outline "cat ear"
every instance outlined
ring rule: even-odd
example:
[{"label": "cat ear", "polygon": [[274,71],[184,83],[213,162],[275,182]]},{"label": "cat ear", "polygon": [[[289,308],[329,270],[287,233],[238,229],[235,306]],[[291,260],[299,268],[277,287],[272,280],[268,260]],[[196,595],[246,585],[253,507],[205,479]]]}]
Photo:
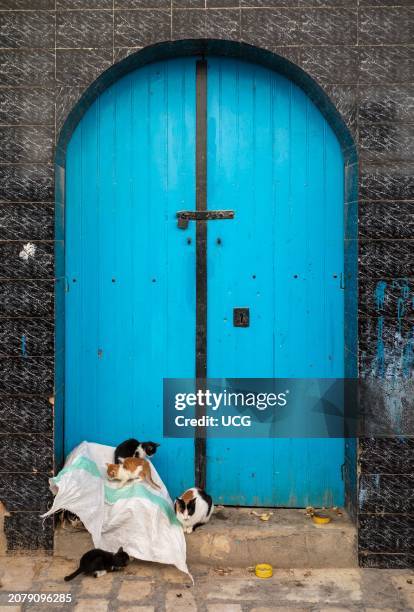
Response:
[{"label": "cat ear", "polygon": [[118,553],[122,553],[123,551],[123,547],[122,546],[118,549]]}]

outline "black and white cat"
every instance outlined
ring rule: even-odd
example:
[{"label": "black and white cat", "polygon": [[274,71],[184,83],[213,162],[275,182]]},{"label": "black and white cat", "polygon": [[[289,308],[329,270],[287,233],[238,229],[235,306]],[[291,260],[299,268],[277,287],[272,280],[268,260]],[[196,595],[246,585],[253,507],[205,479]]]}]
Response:
[{"label": "black and white cat", "polygon": [[78,569],[63,579],[66,581],[70,581],[81,573],[92,575],[95,577],[99,577],[107,573],[120,570],[127,565],[130,556],[120,547],[116,553],[112,553],[99,549],[93,549],[84,554],[81,558]]},{"label": "black and white cat", "polygon": [[114,457],[114,464],[121,463],[126,457],[136,457],[145,459],[154,455],[160,444],[151,441],[145,442],[140,442],[137,440],[132,438],[123,442],[116,447]]},{"label": "black and white cat", "polygon": [[214,508],[211,496],[203,490],[199,488],[190,488],[183,493],[180,497],[176,498],[174,505],[175,513],[177,518],[182,525],[185,533],[192,533],[198,527],[208,522],[210,518]]}]

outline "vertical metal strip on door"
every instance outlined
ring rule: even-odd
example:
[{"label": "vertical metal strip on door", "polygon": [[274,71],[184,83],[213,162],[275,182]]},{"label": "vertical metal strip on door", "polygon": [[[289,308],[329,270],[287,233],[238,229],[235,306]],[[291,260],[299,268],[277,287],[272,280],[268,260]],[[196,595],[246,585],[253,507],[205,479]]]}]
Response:
[{"label": "vertical metal strip on door", "polygon": [[[205,379],[207,375],[207,246],[207,220],[199,220],[196,224],[196,379],[200,386],[205,385]],[[207,211],[207,63],[204,59],[196,62],[196,211]],[[206,438],[199,435],[200,431],[196,430],[195,447],[195,476],[196,486],[204,488],[206,479]],[[197,418],[203,414],[203,408],[197,405]]]}]

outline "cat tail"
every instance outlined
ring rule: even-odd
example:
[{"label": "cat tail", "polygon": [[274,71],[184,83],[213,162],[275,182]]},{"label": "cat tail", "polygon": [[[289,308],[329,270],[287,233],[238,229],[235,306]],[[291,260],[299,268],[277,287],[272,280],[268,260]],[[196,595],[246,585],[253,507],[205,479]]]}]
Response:
[{"label": "cat tail", "polygon": [[151,473],[149,473],[147,479],[150,484],[155,488],[159,489],[160,491],[161,487],[153,481]]},{"label": "cat tail", "polygon": [[69,581],[73,579],[77,576],[82,573],[82,571],[80,567],[78,569],[73,572],[73,573],[69,575],[64,577],[65,582],[66,581]]}]

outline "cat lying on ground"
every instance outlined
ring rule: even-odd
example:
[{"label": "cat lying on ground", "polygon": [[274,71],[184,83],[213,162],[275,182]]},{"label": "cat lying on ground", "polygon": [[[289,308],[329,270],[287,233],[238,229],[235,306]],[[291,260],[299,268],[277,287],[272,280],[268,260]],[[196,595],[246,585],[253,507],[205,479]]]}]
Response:
[{"label": "cat lying on ground", "polygon": [[185,533],[192,533],[195,529],[208,522],[214,509],[211,496],[207,494],[204,490],[197,488],[190,488],[183,493],[180,497],[176,498],[174,505],[175,513],[177,518],[182,525]]},{"label": "cat lying on ground", "polygon": [[148,456],[149,457],[153,456],[160,444],[151,441],[145,442],[140,442],[137,440],[132,438],[123,442],[116,447],[114,455],[114,464],[122,463],[125,458],[132,457],[138,457],[144,459]]},{"label": "cat lying on ground", "polygon": [[107,468],[107,475],[110,480],[117,480],[121,481],[120,487],[122,487],[130,480],[145,481],[153,487],[159,489],[160,489],[159,485],[154,482],[151,475],[151,468],[149,462],[145,459],[134,457],[126,457],[121,464],[106,464]]},{"label": "cat lying on ground", "polygon": [[107,573],[120,570],[128,564],[129,556],[121,546],[116,553],[112,553],[99,549],[93,549],[84,554],[81,558],[78,569],[63,579],[66,581],[70,581],[80,574],[87,574],[92,575],[97,578]]}]

